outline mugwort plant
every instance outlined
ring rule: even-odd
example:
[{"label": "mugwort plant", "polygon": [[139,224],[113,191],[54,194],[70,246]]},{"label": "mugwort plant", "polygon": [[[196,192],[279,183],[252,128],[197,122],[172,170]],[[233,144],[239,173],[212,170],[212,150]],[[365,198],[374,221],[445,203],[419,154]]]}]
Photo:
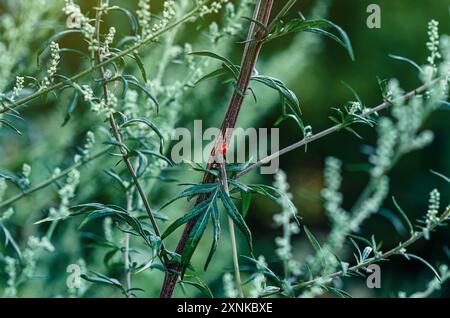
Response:
[{"label": "mugwort plant", "polygon": [[[301,1],[245,0],[135,0],[131,1],[87,0],[0,0],[0,235],[5,239],[0,249],[0,292],[3,297],[37,296],[86,297],[110,296],[167,298],[176,295],[224,296],[229,298],[351,296],[352,290],[344,283],[351,277],[369,277],[374,265],[389,268],[388,260],[398,257],[420,263],[435,276],[419,291],[394,291],[400,297],[427,297],[434,294],[450,277],[448,262],[436,266],[415,253],[415,243],[427,244],[449,222],[450,208],[444,195],[450,180],[447,173],[432,171],[431,175],[446,189],[430,189],[427,209],[415,220],[427,198],[417,198],[417,212],[404,209],[393,172],[400,163],[432,144],[438,133],[423,127],[437,110],[447,108],[450,73],[450,36],[441,34],[438,20],[428,22],[427,58],[421,64],[399,55],[390,55],[397,63],[406,62],[419,76],[417,87],[407,92],[397,78],[379,79],[380,105],[368,106],[352,86],[344,84],[353,99],[323,114],[330,126],[321,130],[308,115],[311,108],[294,85],[298,75],[315,66],[312,57],[337,46],[350,62],[359,59],[346,30],[329,19],[332,0],[316,0],[307,15],[300,12]],[[280,160],[296,152],[298,160],[318,144],[314,141],[335,137],[365,139],[369,130],[378,136],[372,146],[365,144],[364,185],[347,182],[347,161],[327,152],[323,172],[323,187],[308,197],[318,197],[330,228],[319,236],[299,203],[294,178]],[[395,235],[367,232],[366,223],[384,212],[398,231]],[[267,217],[273,231],[260,238],[257,221]],[[286,130],[295,140],[285,147],[280,137]],[[273,239],[271,250],[262,246],[266,237]],[[258,105],[279,105],[272,113]],[[196,129],[199,122],[210,130]],[[386,213],[388,203],[396,208]],[[260,127],[268,120],[269,128]],[[257,152],[246,151],[257,146]]]}]

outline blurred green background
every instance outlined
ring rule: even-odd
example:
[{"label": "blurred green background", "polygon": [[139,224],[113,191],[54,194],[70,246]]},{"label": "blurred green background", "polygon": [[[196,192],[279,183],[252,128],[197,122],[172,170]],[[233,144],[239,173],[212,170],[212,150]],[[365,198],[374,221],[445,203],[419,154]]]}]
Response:
[{"label": "blurred green background", "polygon": [[[349,33],[357,60],[352,62],[343,49],[333,42],[311,34],[285,37],[265,46],[257,66],[260,73],[280,78],[300,99],[305,123],[310,124],[315,133],[332,125],[328,117],[333,114],[332,107],[339,107],[353,98],[341,81],[348,83],[356,90],[367,106],[375,106],[383,102],[376,78],[398,78],[406,91],[417,87],[420,82],[414,69],[407,64],[388,58],[389,54],[403,55],[423,65],[426,61],[427,23],[432,19],[439,20],[441,34],[450,32],[450,0],[425,0],[367,1],[359,0],[311,1],[301,0],[292,11],[293,18],[299,10],[308,18],[311,7],[331,2],[329,10],[323,7],[323,13]],[[24,122],[16,123],[24,135],[19,137],[4,128],[0,129],[0,171],[19,171],[24,162],[32,164],[32,183],[47,178],[56,166],[67,167],[88,130],[95,130],[100,141],[102,123],[89,110],[79,109],[66,127],[60,127],[69,101],[67,94],[60,94],[57,99],[50,97],[48,102],[34,101],[29,110],[23,111]],[[375,145],[376,131],[367,127],[357,127],[363,141],[346,132],[337,133],[310,144],[307,153],[301,148],[281,157],[281,168],[287,173],[296,206],[302,219],[321,241],[329,231],[329,223],[321,205],[320,190],[323,186],[323,163],[325,157],[334,156],[344,161],[344,207],[351,207],[368,179],[367,173],[358,169],[358,164],[368,162],[362,151],[364,145]],[[442,204],[448,204],[450,196],[448,183],[430,173],[431,169],[450,176],[449,110],[437,110],[425,125],[437,134],[433,144],[422,151],[412,153],[403,158],[392,171],[390,196],[395,196],[412,220],[420,218],[426,213],[429,192],[434,188],[440,189]],[[122,280],[120,262],[108,270],[102,264],[105,250],[89,247],[77,231],[80,219],[70,219],[59,225],[53,241],[57,252],[44,255],[38,263],[38,278],[23,285],[19,295],[33,297],[66,295],[66,267],[82,256],[90,268]],[[434,274],[422,264],[397,257],[382,265],[382,287],[378,290],[368,290],[363,279],[351,278],[344,281],[345,289],[355,297],[395,297],[399,291],[413,292],[424,289]],[[185,100],[177,127],[191,127],[193,119],[203,119],[209,127],[220,125],[232,89],[215,81],[202,84],[190,91]],[[48,208],[57,204],[56,187],[50,187],[15,203],[16,215],[7,225],[21,246],[26,245],[27,236],[45,233],[46,226],[32,224],[47,215]],[[122,192],[102,170],[114,166],[115,160],[106,157],[81,168],[82,177],[74,203],[98,202],[124,205]],[[279,212],[279,207],[265,199],[254,196],[247,221],[254,235],[255,255],[263,254],[270,263],[274,258],[274,237],[279,234],[274,227],[272,215]],[[43,16],[45,23],[36,22],[36,31],[11,73],[11,86],[16,74],[35,74],[35,54],[47,36],[63,28],[64,19],[60,10],[63,1],[54,1]],[[217,253],[208,272],[203,274],[202,267],[210,246],[210,234],[208,230],[192,262],[217,295],[223,295],[222,274],[232,268],[228,233],[224,233]],[[276,93],[254,86],[260,101],[256,104],[250,97],[245,103],[238,125],[242,127],[272,127],[280,112]],[[431,240],[419,242],[410,250],[435,265],[448,262],[449,258],[444,249],[449,243],[448,229],[442,229],[433,234]],[[405,237],[397,233],[391,223],[380,215],[374,215],[364,225],[361,235],[382,238],[386,250]],[[133,275],[133,285],[146,291],[138,296],[156,296],[163,276],[156,270]],[[157,207],[182,189],[174,184],[166,184],[150,181],[148,188],[152,206]],[[192,42],[194,50],[210,49],[205,40],[206,27],[198,28],[191,25],[177,34],[176,42]],[[245,37],[245,30],[221,46],[220,53],[239,63],[243,45],[236,43]],[[150,78],[157,68],[155,61],[163,54],[163,41],[144,50],[146,67]],[[370,29],[366,26],[367,6],[373,2],[381,6],[382,29]],[[281,128],[281,146],[286,146],[300,139],[302,134],[294,124],[285,121]],[[300,263],[313,250],[302,234],[294,242],[295,257]],[[85,296],[121,296],[114,289],[96,285],[89,288]],[[63,73],[71,74],[79,70],[79,60],[69,56],[63,56]],[[172,220],[186,211],[190,205],[185,202],[180,202],[165,211]],[[0,15],[13,8],[13,17],[25,8],[6,0],[0,0]],[[174,176],[185,182],[199,182],[201,174],[168,172],[167,176]],[[271,184],[274,178],[253,173],[245,178],[249,181]],[[77,38],[61,40],[61,46],[76,47],[83,45]],[[120,30],[127,28],[126,21],[113,17],[106,23],[113,23]],[[102,223],[90,224],[87,230],[101,234]],[[178,77],[176,65],[164,80],[170,82]],[[166,244],[174,248],[181,231],[177,231]],[[137,1],[111,1],[132,9]],[[449,297],[449,285],[433,295]],[[147,253],[137,240],[132,242],[142,253],[138,258]],[[153,1],[152,10],[159,11],[162,1]],[[188,296],[199,296],[198,291],[187,287]],[[383,207],[389,210],[394,206],[387,199]],[[276,11],[285,1],[276,1]],[[0,278],[0,295],[5,281]],[[89,8],[89,1],[82,1],[84,8]],[[177,296],[183,296],[182,291],[177,289]],[[117,231],[117,241],[122,234]]]}]

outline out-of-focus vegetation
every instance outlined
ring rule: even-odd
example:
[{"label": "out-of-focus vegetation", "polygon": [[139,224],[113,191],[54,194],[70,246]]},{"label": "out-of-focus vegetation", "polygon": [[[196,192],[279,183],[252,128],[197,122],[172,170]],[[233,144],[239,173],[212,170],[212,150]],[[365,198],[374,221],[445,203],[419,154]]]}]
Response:
[{"label": "out-of-focus vegetation", "polygon": [[[79,176],[73,173],[30,195],[26,191],[84,158],[95,155],[107,146],[101,143],[111,141],[110,128],[104,113],[93,111],[82,85],[101,82],[99,71],[85,77],[76,99],[70,88],[35,99],[18,108],[23,119],[11,119],[21,136],[4,124],[0,126],[0,177],[16,175],[19,180],[6,180],[8,187],[0,200],[0,238],[8,243],[0,245],[0,295],[47,297],[63,296],[102,297],[123,296],[114,279],[125,286],[123,241],[129,239],[132,293],[139,297],[158,297],[164,277],[159,261],[140,236],[124,234],[127,225],[111,218],[96,219],[79,228],[84,216],[71,216],[58,221],[38,223],[55,213],[76,213],[72,206],[89,203],[132,207],[132,214],[151,229],[144,207],[136,192],[124,189],[132,182],[119,155],[120,151],[116,141],[108,153],[78,168]],[[369,29],[366,24],[368,5],[374,1],[313,0],[297,2],[284,20],[299,18],[299,12],[308,19],[321,18],[329,19],[346,31],[353,46],[355,61],[350,60],[347,51],[328,38],[310,32],[288,35],[264,45],[256,67],[258,72],[281,80],[300,100],[302,121],[316,133],[335,124],[328,118],[355,98],[343,81],[355,90],[366,107],[373,107],[384,101],[377,79],[397,79],[404,90],[409,91],[422,84],[416,69],[409,64],[389,57],[390,54],[407,57],[421,66],[427,64],[428,22],[438,20],[441,35],[450,32],[450,1],[375,1],[381,8],[381,29]],[[204,127],[219,127],[234,87],[214,79],[194,85],[196,80],[219,65],[215,60],[186,54],[192,51],[210,50],[239,64],[250,21],[242,18],[252,16],[254,1],[232,1],[217,13],[208,14],[173,29],[139,50],[141,63],[126,57],[123,73],[132,74],[141,82],[147,77],[146,90],[131,91],[116,107],[131,118],[136,115],[154,121],[164,137],[169,137],[175,127],[192,127],[194,119],[202,119]],[[292,236],[292,260],[302,268],[302,279],[308,281],[305,264],[313,268],[317,265],[311,258],[316,252],[305,234],[305,224],[320,244],[324,243],[333,227],[324,205],[321,189],[325,188],[323,175],[325,158],[336,157],[342,161],[342,208],[350,210],[370,178],[368,155],[377,144],[378,129],[367,125],[355,125],[362,140],[347,131],[341,130],[280,157],[280,166],[288,180],[279,174],[277,187],[283,187],[286,180],[301,223],[301,233]],[[423,149],[405,154],[389,173],[390,187],[381,207],[362,224],[357,235],[370,239],[372,235],[384,244],[380,251],[386,252],[408,238],[408,230],[391,197],[395,198],[410,220],[423,219],[429,209],[429,193],[436,188],[440,190],[441,213],[450,199],[449,182],[431,171],[450,176],[449,108],[444,105],[429,115],[421,129],[434,131],[434,141]],[[15,101],[33,93],[31,76],[40,80],[47,76],[51,58],[48,39],[68,27],[62,1],[28,0],[0,0],[0,92],[11,92],[17,84],[16,76],[24,76],[27,84]],[[354,297],[397,297],[402,291],[407,295],[424,290],[434,277],[433,271],[421,262],[398,255],[381,264],[381,289],[368,289],[365,278],[350,277],[334,282],[336,288],[343,289]],[[160,228],[164,230],[175,220],[192,209],[192,202],[180,200],[161,211],[157,209],[183,190],[179,183],[199,183],[203,175],[186,167],[166,168],[164,161],[152,155],[141,179]],[[284,208],[263,196],[253,195],[245,221],[253,234],[254,256],[264,255],[267,265],[279,276],[286,270],[279,261],[275,239],[283,233],[273,218]],[[192,261],[196,273],[188,270],[186,279],[207,284],[215,296],[227,296],[227,273],[234,273],[227,225],[223,221],[222,238],[208,270],[203,272],[203,265],[210,251],[212,232],[209,227],[194,254]],[[238,122],[239,127],[273,127],[280,115],[280,99],[276,92],[256,83],[253,87],[257,103],[250,96],[245,100]],[[439,228],[426,240],[418,240],[407,252],[421,257],[437,268],[449,263],[450,253],[448,228]],[[116,30],[116,39],[111,46],[119,48],[120,40],[133,33],[127,14],[114,9],[103,18],[102,33],[107,35],[112,25]],[[61,50],[58,73],[70,76],[90,67],[89,54],[86,58],[73,51]],[[293,121],[286,120],[280,126],[280,147],[285,147],[303,138],[305,132]],[[59,46],[89,52],[86,36],[73,33],[53,39]],[[110,6],[120,6],[134,13],[138,9],[139,33],[146,18],[140,1],[110,1]],[[274,184],[274,175],[260,175],[257,170],[243,177],[246,184]],[[67,270],[70,264],[78,264],[87,274],[79,289],[71,288],[72,270]],[[175,1],[171,22],[180,19],[193,5],[194,1]],[[163,23],[164,1],[151,1],[151,23]],[[176,296],[205,296],[199,288],[186,284],[176,289]],[[149,139],[148,150],[158,153],[159,138],[152,129],[142,128]],[[348,239],[339,251],[341,258],[352,264],[354,248]],[[255,272],[255,265],[245,258],[240,258],[244,282]],[[332,291],[304,289],[295,296],[336,296]],[[164,240],[165,247],[174,250],[182,231],[181,227]],[[76,2],[90,18],[96,18],[92,2],[82,0]],[[143,132],[132,126],[127,133],[134,146]],[[237,231],[240,254],[249,255],[245,238]],[[445,283],[432,296],[449,297],[450,289]],[[158,115],[154,104],[146,95],[147,89],[160,101],[161,109]],[[15,292],[10,291],[11,265],[17,274]],[[273,12],[278,12],[286,1],[275,1]],[[11,204],[7,200],[24,191],[25,195]],[[243,288],[249,296],[254,288],[251,282]],[[113,92],[121,90],[121,83],[110,87]],[[13,216],[2,221],[1,216],[13,211]],[[166,155],[170,149],[170,142],[165,142]],[[390,110],[384,110],[378,115],[387,116]],[[50,239],[33,241],[30,237]],[[92,272],[101,273],[109,278],[103,278]],[[366,244],[356,240],[363,250]],[[39,54],[40,68],[35,63]],[[22,185],[18,190],[13,181]],[[123,179],[125,187],[116,179]]]}]

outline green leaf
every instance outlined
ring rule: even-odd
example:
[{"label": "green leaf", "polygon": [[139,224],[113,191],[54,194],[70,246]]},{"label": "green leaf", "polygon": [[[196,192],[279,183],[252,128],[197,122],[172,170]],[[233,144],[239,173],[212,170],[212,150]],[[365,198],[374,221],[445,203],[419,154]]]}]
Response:
[{"label": "green leaf", "polygon": [[416,255],[408,253],[404,253],[406,254],[403,254],[407,259],[412,258],[417,260],[421,262],[425,265],[432,270],[438,280],[441,281],[441,278],[437,270],[428,262],[422,258]]},{"label": "green leaf", "polygon": [[154,102],[157,108],[157,113],[159,113],[160,104],[159,103],[155,96],[151,93],[149,89],[135,80],[130,80],[127,76],[126,81],[130,86],[130,84],[138,88]]},{"label": "green leaf", "polygon": [[441,104],[439,108],[446,110],[450,110],[450,103],[446,101],[440,101]]},{"label": "green leaf", "polygon": [[19,135],[21,136],[22,134],[11,122],[5,119],[0,119],[0,128],[2,124],[3,125],[4,125],[8,127]]},{"label": "green leaf", "polygon": [[348,293],[345,291],[341,289],[329,286],[326,286],[326,290],[327,289],[338,296],[342,298],[352,298],[352,296]]},{"label": "green leaf", "polygon": [[89,276],[85,274],[81,275],[81,278],[85,279],[85,280],[90,282],[103,284],[110,285],[121,290],[124,294],[126,294],[126,290],[118,280],[114,278],[111,278],[103,274],[97,272],[91,271],[92,275],[90,276]]},{"label": "green leaf", "polygon": [[350,241],[357,251],[359,256],[359,257],[358,259],[354,253],[356,259],[359,264],[362,259],[362,254],[360,249],[358,245],[352,238],[351,236],[349,239]]},{"label": "green leaf", "polygon": [[145,67],[140,57],[137,53],[133,53],[134,60],[135,60],[137,64],[142,76],[145,83],[147,83],[148,82],[147,73],[145,69]]},{"label": "green leaf", "polygon": [[108,217],[112,217],[117,220],[127,223],[136,233],[142,237],[149,246],[152,246],[156,243],[150,239],[151,234],[144,229],[139,219],[135,218],[131,216],[125,211],[119,207],[113,206],[106,206],[102,204],[96,203],[92,203],[88,204],[79,205],[72,208],[79,211],[71,215],[75,216],[88,213],[79,226],[80,229],[90,222],[97,219]]},{"label": "green leaf", "polygon": [[120,185],[125,189],[127,189],[126,183],[125,183],[126,181],[122,179],[119,175],[112,170],[111,169],[109,170],[104,170],[104,172],[119,182]]},{"label": "green leaf", "polygon": [[211,212],[212,203],[209,200],[209,204],[205,211],[198,218],[191,231],[187,239],[186,244],[181,257],[182,274],[182,278],[187,267],[188,267],[193,254],[197,247],[199,242],[202,237],[208,223]]},{"label": "green leaf", "polygon": [[213,223],[213,240],[211,248],[208,256],[204,266],[204,270],[206,271],[213,256],[217,249],[221,233],[219,208],[218,210],[217,202],[214,200],[212,208],[212,212],[211,215]]},{"label": "green leaf", "polygon": [[197,217],[201,214],[206,212],[205,211],[210,207],[210,200],[206,200],[194,206],[194,208],[188,213],[174,221],[165,231],[160,238],[164,239],[166,238],[173,232],[178,228],[184,224]]},{"label": "green leaf", "polygon": [[62,37],[69,34],[80,33],[81,35],[81,31],[76,29],[68,29],[70,30],[66,30],[59,32],[56,34],[52,36],[42,45],[37,54],[37,67],[40,68],[40,57],[47,47],[49,47],[51,43],[56,41]]},{"label": "green leaf", "polygon": [[300,104],[298,99],[296,95],[291,90],[287,88],[283,82],[273,77],[260,75],[257,75],[250,78],[255,81],[263,84],[275,90],[279,93],[283,105],[285,100],[289,106],[290,105],[293,109],[296,114],[299,115],[301,114]]},{"label": "green leaf", "polygon": [[217,187],[217,183],[209,183],[207,184],[199,184],[186,189],[179,194],[179,195],[172,199],[167,202],[160,207],[159,210],[163,209],[174,202],[182,198],[192,198],[196,196],[201,194],[205,194],[213,192]]},{"label": "green leaf", "polygon": [[388,56],[393,59],[405,62],[411,65],[419,71],[419,73],[423,73],[423,71],[421,67],[415,62],[410,59],[401,56],[390,54]]},{"label": "green leaf", "polygon": [[117,6],[113,6],[108,8],[108,11],[114,11],[116,10],[121,12],[125,14],[127,17],[131,27],[132,33],[134,35],[136,35],[137,32],[139,27],[139,24],[135,16],[129,11],[121,7]]},{"label": "green leaf", "polygon": [[[210,289],[204,281],[197,276],[195,276],[196,282],[192,281],[188,281],[184,280],[180,281],[180,283],[192,286],[196,288],[204,295],[209,298],[214,298],[212,291]],[[191,278],[191,275],[185,275],[185,278]]]},{"label": "green leaf", "polygon": [[242,255],[241,257],[248,260],[253,263],[256,267],[262,268],[265,276],[269,277],[273,280],[278,283],[282,283],[282,280],[268,267],[260,262],[256,259],[252,257],[249,257],[245,255]]},{"label": "green leaf", "polygon": [[321,246],[318,241],[309,229],[305,226],[302,228],[304,228],[305,234],[306,234],[308,239],[315,250],[317,254],[322,255],[322,250]]},{"label": "green leaf", "polygon": [[230,216],[234,223],[244,235],[248,244],[251,254],[253,254],[252,235],[250,230],[246,224],[241,214],[236,207],[233,201],[225,191],[223,187],[224,186],[220,186],[220,194],[223,204],[228,215]]},{"label": "green leaf", "polygon": [[136,177],[139,178],[144,174],[148,166],[148,160],[146,156],[142,153],[141,152],[136,150],[137,151],[133,151],[133,153],[136,153],[138,157],[138,165],[136,173]]},{"label": "green leaf", "polygon": [[349,237],[356,239],[365,244],[365,245],[372,246],[372,243],[367,239],[361,236],[360,236],[353,234],[349,234]]},{"label": "green leaf", "polygon": [[[348,36],[346,32],[340,27],[329,20],[323,19],[305,20],[300,18],[290,20],[286,23],[281,22],[277,23],[276,27],[274,31],[270,36],[268,40],[270,40],[289,34],[301,32],[311,32],[326,36],[332,39],[342,46],[346,49],[351,59],[354,60],[354,54],[352,46]],[[338,36],[330,32],[324,29],[333,29],[337,32]]]},{"label": "green leaf", "polygon": [[137,124],[143,124],[147,126],[157,134],[159,138],[160,142],[160,153],[163,154],[164,150],[164,138],[160,130],[159,129],[151,120],[143,118],[135,118],[137,119],[132,119],[128,120],[121,125],[121,128],[123,128],[131,126]]},{"label": "green leaf", "polygon": [[405,226],[398,216],[393,212],[385,208],[381,208],[378,214],[378,215],[383,217],[387,219],[393,226],[397,232],[401,235],[403,235],[407,234],[407,231]]},{"label": "green leaf", "polygon": [[350,91],[353,95],[356,100],[358,101],[361,106],[362,107],[363,107],[363,103],[362,100],[353,87],[352,87],[348,84],[346,82],[342,81],[342,83],[346,88],[350,90]]},{"label": "green leaf", "polygon": [[197,85],[202,82],[207,80],[223,76],[229,73],[228,72],[228,71],[223,68],[219,68],[219,69],[213,71],[205,75],[195,82],[195,85]]},{"label": "green leaf", "polygon": [[109,264],[112,259],[120,250],[120,248],[115,248],[106,253],[103,259],[103,262],[106,267],[108,267],[111,265]]},{"label": "green leaf", "polygon": [[29,185],[23,182],[25,181],[20,177],[16,175],[8,173],[1,173],[0,171],[0,178],[10,181],[15,185],[21,190],[23,191],[29,188]]},{"label": "green leaf", "polygon": [[70,102],[66,112],[66,115],[62,124],[62,127],[64,127],[69,121],[70,120],[73,113],[75,111],[78,104],[80,94],[77,90],[74,94],[72,99],[71,102]]},{"label": "green leaf", "polygon": [[408,227],[410,234],[413,234],[414,232],[413,226],[411,222],[404,211],[403,210],[397,202],[394,196],[392,196],[392,199],[395,206],[397,210],[401,215],[408,226]]},{"label": "green leaf", "polygon": [[363,140],[362,136],[361,136],[352,128],[348,126],[344,126],[343,129],[351,133],[359,139]]},{"label": "green leaf", "polygon": [[241,190],[247,193],[249,193],[253,190],[250,187],[239,181],[234,179],[228,179],[228,183]]},{"label": "green leaf", "polygon": [[242,205],[242,214],[244,218],[245,219],[247,215],[251,204],[252,194],[244,191],[241,191]]},{"label": "green leaf", "polygon": [[431,173],[435,174],[435,175],[440,177],[447,182],[450,183],[450,178],[442,174],[432,170],[431,171],[430,169]]},{"label": "green leaf", "polygon": [[230,68],[232,69],[235,74],[239,74],[239,69],[228,59],[216,53],[209,51],[198,51],[189,53],[191,55],[203,56],[208,57],[222,61],[226,65]]},{"label": "green leaf", "polygon": [[0,224],[0,228],[2,229],[5,236],[5,247],[9,245],[7,244],[11,244],[15,252],[18,256],[20,258],[22,257],[20,249],[18,245],[9,231],[1,222]]},{"label": "green leaf", "polygon": [[266,25],[263,23],[259,21],[249,17],[244,17],[246,16],[242,17],[242,19],[244,19],[253,23],[254,23],[262,29],[264,30],[266,35],[268,35],[270,33]]},{"label": "green leaf", "polygon": [[174,165],[174,163],[167,157],[157,152],[151,150],[145,149],[138,150],[145,154],[150,156],[154,156],[166,162],[169,166],[173,167]]}]

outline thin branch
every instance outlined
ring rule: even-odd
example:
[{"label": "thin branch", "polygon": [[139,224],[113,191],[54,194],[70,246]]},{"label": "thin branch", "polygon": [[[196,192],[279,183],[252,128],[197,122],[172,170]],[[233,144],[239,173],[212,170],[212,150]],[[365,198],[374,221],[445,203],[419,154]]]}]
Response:
[{"label": "thin branch", "polygon": [[[234,223],[231,217],[228,215],[228,222],[230,235],[230,239],[232,248],[232,256],[234,268],[236,283],[239,293],[239,297],[244,298],[245,297],[240,273],[240,269],[238,257],[237,243],[235,234],[235,230]],[[226,170],[225,163],[220,163],[220,173],[222,181],[223,186],[226,194],[229,196],[229,190]]]},{"label": "thin branch", "polygon": [[[237,81],[236,88],[234,91],[221,127],[222,138],[218,138],[211,154],[209,167],[215,166],[216,151],[223,146],[227,147],[230,140],[230,135],[235,127],[249,84],[254,68],[263,44],[264,40],[267,35],[265,31],[259,24],[268,25],[273,3],[273,0],[258,0],[254,12],[253,20],[259,23],[252,22],[248,34],[241,64],[240,74]],[[175,288],[181,268],[179,264],[171,264],[166,274],[160,294],[160,298],[170,298]],[[193,218],[186,226],[181,237],[176,249],[177,254],[182,255],[189,236],[198,218]],[[215,181],[216,177],[206,172],[203,178],[203,183],[210,183]],[[197,198],[196,205],[208,198],[204,195]]]},{"label": "thin branch", "polygon": [[58,180],[68,175],[72,171],[100,157],[107,153],[113,147],[108,147],[90,156],[85,157],[76,163],[57,174],[53,175],[52,177],[45,180],[40,183],[34,187],[23,191],[20,193],[0,203],[0,209],[8,206],[23,198],[24,197],[44,188],[52,184]]},{"label": "thin branch", "polygon": [[[125,279],[126,297],[129,298],[133,295],[131,293],[132,285],[131,278],[130,255],[130,233],[126,232],[124,236],[124,273]],[[126,210],[128,214],[131,214],[133,208],[134,188],[130,188],[127,194],[127,205]],[[138,163],[136,160],[135,168]]]},{"label": "thin branch", "polygon": [[[128,157],[128,152],[126,148],[122,146],[119,146],[122,156],[122,158],[127,168],[136,188],[137,189],[145,208],[156,236],[160,237],[161,233],[156,222],[154,215],[147,197],[143,188]],[[113,136],[115,138],[119,145],[122,145],[122,138],[116,121],[112,113],[109,116],[109,121]],[[104,96],[105,105],[108,106],[109,102],[109,93],[105,74],[105,70],[103,66],[99,66],[99,70],[103,81],[102,87]],[[101,10],[97,10],[96,23],[96,32],[97,42],[100,46],[100,32]],[[165,265],[167,262],[166,250],[164,245],[161,241],[161,255]],[[103,59],[101,52],[98,50],[96,55],[97,65],[102,65]],[[98,0],[99,7],[101,7],[103,0]]]},{"label": "thin branch", "polygon": [[[415,232],[409,239],[390,250],[384,253],[382,253],[374,257],[370,258],[365,261],[351,267],[347,269],[347,272],[355,272],[359,270],[367,267],[372,264],[374,264],[387,259],[392,256],[397,255],[402,255],[404,250],[413,244],[420,239],[424,237],[424,232]],[[338,271],[331,274],[315,278],[308,281],[297,284],[292,286],[293,289],[296,290],[313,285],[319,281],[330,280],[338,277],[342,277],[346,274],[342,271]],[[430,232],[439,226],[444,224],[449,219],[450,215],[450,208],[447,208],[436,223],[430,228]],[[275,295],[280,293],[283,291],[277,291],[264,294],[260,297],[266,297]]]},{"label": "thin branch", "polygon": [[298,0],[290,0],[289,2],[285,4],[285,5],[280,11],[270,24],[268,27],[269,32],[272,32],[276,25],[289,11],[295,4]]},{"label": "thin branch", "polygon": [[[342,125],[337,124],[311,136],[305,138],[281,150],[266,157],[251,165],[237,174],[235,178],[239,178],[260,167],[283,155],[317,140],[329,135],[342,129]],[[431,82],[423,85],[411,91],[399,98],[399,100],[407,100],[422,93],[439,82],[442,78],[437,78]],[[387,101],[375,107],[371,108],[367,110],[360,115],[363,117],[367,117],[371,115],[381,111],[393,105],[392,102]]]}]

